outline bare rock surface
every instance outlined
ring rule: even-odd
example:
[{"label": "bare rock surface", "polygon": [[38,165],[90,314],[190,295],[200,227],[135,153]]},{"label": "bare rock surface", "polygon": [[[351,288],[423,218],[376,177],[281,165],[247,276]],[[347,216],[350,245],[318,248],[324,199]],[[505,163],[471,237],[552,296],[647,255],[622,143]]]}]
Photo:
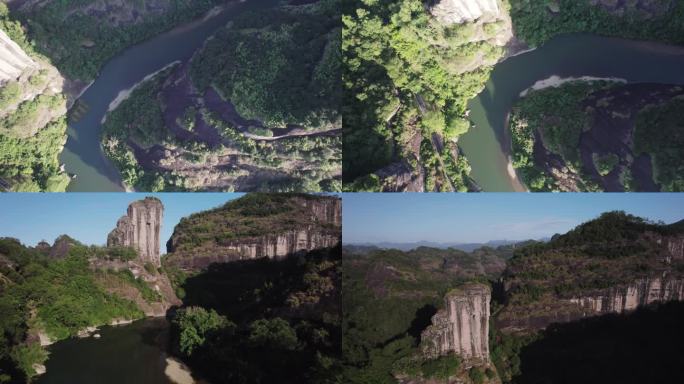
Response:
[{"label": "bare rock surface", "polygon": [[470,284],[448,292],[444,299],[445,308],[440,310],[433,316],[431,325],[421,335],[422,350],[426,357],[433,358],[453,352],[466,359],[476,359],[485,362],[489,362],[489,326],[491,291],[488,286],[481,284]]},{"label": "bare rock surface", "polygon": [[109,234],[107,241],[107,246],[129,246],[135,248],[143,262],[149,262],[158,267],[161,265],[160,258],[160,248],[159,244],[161,224],[164,207],[159,199],[148,197],[143,200],[135,201],[129,205],[126,215],[121,217],[117,223],[117,227]]}]

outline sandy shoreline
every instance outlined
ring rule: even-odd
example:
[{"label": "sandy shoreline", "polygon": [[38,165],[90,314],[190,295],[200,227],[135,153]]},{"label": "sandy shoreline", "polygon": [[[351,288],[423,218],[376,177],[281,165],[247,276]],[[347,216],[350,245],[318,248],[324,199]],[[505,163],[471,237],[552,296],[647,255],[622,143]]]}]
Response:
[{"label": "sandy shoreline", "polygon": [[539,90],[552,87],[558,87],[565,83],[576,81],[611,81],[616,82],[627,83],[626,79],[610,77],[594,77],[590,76],[572,77],[562,78],[556,75],[554,75],[546,79],[540,80],[536,82],[530,87],[526,89],[520,93],[520,97],[525,97],[530,91],[535,90]]},{"label": "sandy shoreline", "polygon": [[[111,112],[119,106],[122,102],[126,100],[135,89],[147,81],[151,80],[155,76],[170,67],[181,62],[177,60],[173,62],[168,64],[162,68],[146,76],[140,81],[135,84],[131,87],[127,89],[120,91],[114,100],[109,104],[108,108],[107,113]],[[106,120],[106,113],[101,122],[104,124]]]},{"label": "sandy shoreline", "polygon": [[179,384],[195,384],[196,382],[192,377],[189,369],[181,362],[176,359],[171,357],[167,357],[166,360],[167,365],[165,369],[165,373],[170,380],[174,383]]}]

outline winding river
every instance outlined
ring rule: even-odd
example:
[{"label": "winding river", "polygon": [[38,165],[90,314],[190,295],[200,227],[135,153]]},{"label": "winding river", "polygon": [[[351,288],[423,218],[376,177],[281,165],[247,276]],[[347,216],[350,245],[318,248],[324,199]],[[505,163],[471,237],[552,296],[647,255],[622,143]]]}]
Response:
[{"label": "winding river", "polygon": [[50,355],[46,363],[47,372],[37,378],[36,383],[41,384],[63,383],[84,384],[98,383],[103,384],[139,383],[160,384],[173,384],[165,372],[167,367],[168,322],[162,318],[150,318],[119,326],[106,326],[97,331],[101,338],[90,337],[81,339],[73,338],[58,342],[48,347]]},{"label": "winding river", "polygon": [[555,75],[562,78],[587,76],[623,78],[632,83],[646,82],[674,84],[684,84],[684,48],[651,42],[643,42],[581,34],[558,36],[536,50],[512,57],[496,65],[484,90],[469,103],[470,117],[476,127],[460,138],[459,144],[472,165],[472,176],[484,191],[521,191],[525,189],[517,179],[513,178],[508,168],[508,156],[510,143],[505,127],[507,115],[520,93],[538,81]]},{"label": "winding river", "polygon": [[100,141],[101,122],[107,111],[110,104],[120,92],[127,90],[150,74],[177,60],[188,60],[204,41],[238,14],[248,10],[261,9],[277,5],[278,0],[250,0],[245,2],[233,3],[222,8],[218,13],[176,28],[125,50],[108,62],[101,70],[97,78],[79,99],[87,108],[87,112],[76,122],[69,125],[68,132],[68,140],[60,158],[68,173],[76,175],[68,187],[68,191],[123,191],[124,187],[117,169],[105,156],[101,148]]}]

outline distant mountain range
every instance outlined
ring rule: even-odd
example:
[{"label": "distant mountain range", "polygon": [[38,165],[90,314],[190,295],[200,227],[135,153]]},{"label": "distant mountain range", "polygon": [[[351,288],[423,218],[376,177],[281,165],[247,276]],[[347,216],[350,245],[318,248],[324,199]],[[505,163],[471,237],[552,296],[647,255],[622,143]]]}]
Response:
[{"label": "distant mountain range", "polygon": [[[470,243],[448,242],[443,243],[426,241],[399,243],[391,242],[367,243],[345,243],[344,246],[348,248],[350,247],[357,248],[372,248],[372,247],[384,249],[396,249],[404,251],[409,251],[421,247],[428,247],[442,249],[453,248],[467,252],[471,252],[477,249],[485,246],[495,248],[501,246],[523,242],[523,240],[493,240],[483,243]],[[548,238],[538,240],[541,241],[547,241],[550,239]]]}]

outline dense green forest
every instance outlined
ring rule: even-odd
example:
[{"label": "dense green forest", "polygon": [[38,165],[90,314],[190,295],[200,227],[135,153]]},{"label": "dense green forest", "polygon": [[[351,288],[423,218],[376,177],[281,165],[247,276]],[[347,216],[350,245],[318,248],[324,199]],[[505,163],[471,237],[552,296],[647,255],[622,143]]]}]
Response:
[{"label": "dense green forest", "polygon": [[583,32],[634,39],[655,40],[680,44],[684,43],[684,4],[680,1],[670,1],[650,2],[646,7],[659,9],[652,18],[645,18],[644,13],[639,10],[635,1],[622,6],[623,12],[612,13],[602,6],[597,6],[595,2],[587,0],[555,0],[545,1],[509,0],[511,7],[510,11],[517,37],[533,46],[538,46],[556,35],[564,33]]},{"label": "dense green forest", "polygon": [[142,318],[143,312],[132,302],[108,293],[104,281],[117,281],[124,285],[130,283],[144,295],[152,291],[142,282],[142,287],[132,275],[100,270],[94,271],[89,268],[89,258],[129,260],[135,252],[127,248],[107,248],[86,246],[66,237],[70,244],[65,255],[50,256],[39,248],[26,247],[16,240],[9,238],[0,239],[0,337],[0,382],[21,382],[35,375],[35,364],[41,364],[49,357],[38,341],[38,333],[42,332],[54,341],[73,336],[86,327],[107,324],[116,318],[131,319]]},{"label": "dense green forest", "polygon": [[[557,298],[575,297],[583,292],[619,286],[624,286],[640,278],[646,278],[662,271],[664,258],[668,252],[666,246],[656,238],[652,238],[649,234],[663,236],[680,235],[682,231],[680,224],[668,225],[653,222],[619,211],[604,213],[597,218],[582,224],[563,235],[556,235],[547,243],[540,243],[520,249],[510,260],[504,276],[509,287],[507,294],[508,303],[513,307],[520,306],[517,312],[507,316],[533,316],[545,313],[544,303],[557,302]],[[679,265],[671,268],[669,273],[679,274],[682,269],[681,262],[672,262]]]},{"label": "dense green forest", "polygon": [[241,16],[211,38],[193,59],[191,73],[193,81],[199,90],[204,90],[212,86],[226,99],[232,102],[241,116],[262,121],[267,127],[276,128],[291,124],[301,125],[311,128],[326,127],[339,123],[341,62],[340,53],[341,33],[339,17],[339,0],[323,0],[311,5],[279,8],[247,13]]},{"label": "dense green forest", "polygon": [[[486,282],[496,279],[505,267],[505,260],[512,255],[512,249],[508,247],[491,248],[484,247],[469,253],[453,249],[446,250],[422,247],[406,252],[395,250],[371,250],[358,254],[345,248],[343,270],[343,290],[342,295],[343,317],[342,327],[345,341],[343,348],[345,383],[395,383],[395,375],[399,374],[429,378],[441,379],[460,370],[467,377],[470,373],[457,356],[450,355],[434,360],[426,360],[420,356],[419,349],[420,334],[431,323],[431,318],[443,304],[443,296],[451,289],[469,281]],[[481,372],[476,368],[472,382],[478,382]]]},{"label": "dense green forest", "polygon": [[[30,98],[46,86],[47,69],[43,68],[28,78],[27,82],[11,81],[3,85],[0,91],[0,190],[35,192],[39,191],[60,192],[65,191],[70,179],[60,168],[58,157],[66,140],[66,120],[62,115],[67,101],[60,95],[39,94]],[[21,23],[11,17],[5,4],[0,2],[0,28],[29,55],[43,66],[43,58],[37,54],[25,34]],[[36,126],[47,117],[51,118],[42,126]]]},{"label": "dense green forest", "polygon": [[314,251],[302,256],[293,256],[280,260],[264,258],[211,265],[207,271],[175,281],[183,295],[184,307],[174,314],[171,343],[196,374],[212,382],[249,383],[340,383],[340,354],[342,339],[340,328],[340,248]]},{"label": "dense green forest", "polygon": [[[343,84],[344,88],[343,113],[345,117],[343,173],[347,189],[374,189],[365,182],[352,184],[355,179],[365,176],[398,159],[406,158],[414,170],[419,166],[419,154],[411,143],[417,135],[429,141],[434,134],[442,136],[445,141],[455,140],[469,129],[470,125],[466,118],[466,103],[482,89],[488,78],[491,67],[503,54],[503,49],[489,41],[505,26],[499,22],[482,25],[473,23],[444,25],[429,16],[423,4],[417,0],[405,0],[386,3],[368,0],[343,3]],[[448,170],[441,170],[461,179],[467,174],[467,163],[444,157]]]},{"label": "dense green forest", "polygon": [[[101,66],[117,53],[127,47],[180,24],[199,17],[215,6],[225,2],[224,0],[172,0],[162,6],[161,11],[150,12],[145,2],[126,2],[103,13],[97,11],[98,7],[95,0],[81,0],[76,2],[70,1],[55,1],[45,2],[37,6],[33,6],[17,14],[27,27],[29,36],[34,43],[35,50],[50,58],[53,64],[66,76],[73,80],[80,80],[87,83],[94,79]],[[138,14],[139,18],[132,20],[126,20],[126,13]],[[118,21],[119,15],[123,20]]]},{"label": "dense green forest", "polygon": [[[591,127],[590,116],[581,104],[592,92],[608,87],[612,83],[602,82],[570,82],[557,87],[548,88],[538,91],[532,91],[518,101],[510,112],[509,127],[511,134],[513,165],[520,177],[531,191],[560,191],[560,181],[551,175],[545,164],[538,164],[539,153],[535,156],[535,146],[540,136],[544,150],[560,157],[572,173],[581,175],[583,166],[580,157],[579,147],[580,135]],[[578,186],[581,191],[597,191],[597,186],[588,178],[584,178]]]},{"label": "dense green forest", "polygon": [[636,154],[645,153],[650,155],[654,170],[654,180],[661,185],[662,191],[675,192],[684,192],[684,99],[676,98],[665,104],[644,109],[638,114],[634,134],[634,149]]},{"label": "dense green forest", "polygon": [[180,180],[172,175],[162,175],[156,172],[143,170],[130,147],[131,143],[146,148],[166,142],[170,136],[164,122],[161,108],[157,96],[163,84],[173,67],[166,69],[152,78],[137,86],[135,90],[113,111],[108,113],[101,133],[104,152],[120,171],[123,182],[127,185],[139,190],[148,191],[173,190]]},{"label": "dense green forest", "polygon": [[[193,111],[208,125],[216,129],[221,139],[220,143],[211,143],[199,135],[188,139],[182,137],[186,132],[171,131],[164,121],[163,111],[167,107],[162,103],[160,95],[176,67],[169,67],[136,87],[127,98],[115,109],[107,114],[102,133],[102,142],[105,153],[119,169],[125,184],[141,191],[171,191],[204,190],[208,188],[202,181],[194,178],[198,166],[211,167],[206,164],[210,158],[237,156],[239,161],[224,167],[217,166],[212,170],[218,177],[225,176],[237,180],[252,173],[276,172],[283,176],[259,181],[258,185],[250,189],[268,192],[297,192],[340,191],[341,187],[338,174],[341,162],[341,138],[337,135],[294,136],[272,141],[259,140],[248,136],[233,124],[224,120],[217,114],[200,105]],[[145,158],[154,156],[154,152],[161,145],[177,155],[168,159],[167,164],[174,161],[178,164],[165,165],[151,162],[141,163]],[[227,186],[220,189],[231,189]]]}]

